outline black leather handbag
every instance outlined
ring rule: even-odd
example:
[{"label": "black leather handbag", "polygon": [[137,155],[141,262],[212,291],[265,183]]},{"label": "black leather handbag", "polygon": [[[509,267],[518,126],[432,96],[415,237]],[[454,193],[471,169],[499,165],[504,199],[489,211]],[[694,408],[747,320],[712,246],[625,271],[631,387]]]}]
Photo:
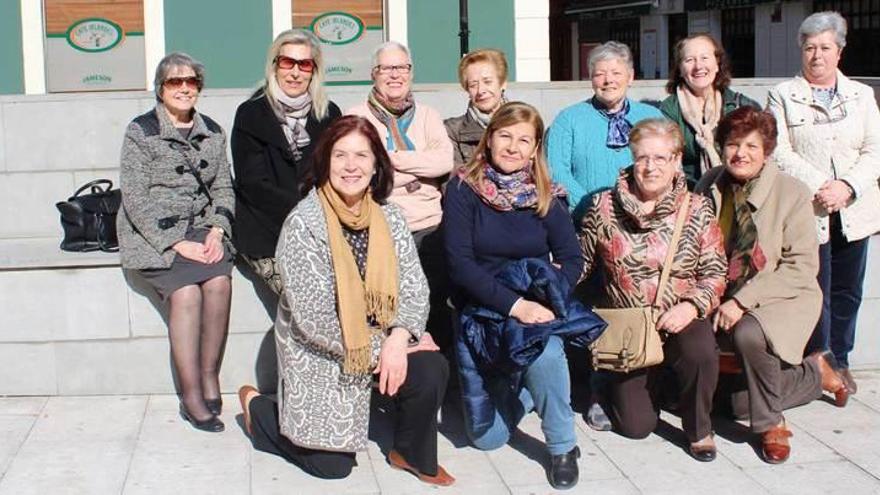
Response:
[{"label": "black leather handbag", "polygon": [[[121,191],[117,189],[112,189],[113,185],[112,181],[107,179],[97,179],[82,186],[66,201],[61,201],[55,204],[61,215],[61,223],[64,233],[60,248],[65,251],[86,252],[99,250],[107,252],[118,252],[118,242],[116,228],[116,216],[121,204]],[[83,194],[87,189],[91,192]]]}]

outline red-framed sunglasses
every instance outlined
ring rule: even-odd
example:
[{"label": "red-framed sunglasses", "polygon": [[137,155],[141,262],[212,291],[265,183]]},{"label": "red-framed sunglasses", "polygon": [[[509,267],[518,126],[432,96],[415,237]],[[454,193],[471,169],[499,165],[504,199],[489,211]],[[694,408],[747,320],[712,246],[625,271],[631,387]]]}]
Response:
[{"label": "red-framed sunglasses", "polygon": [[304,72],[313,72],[316,66],[315,60],[310,58],[306,59],[296,59],[281,55],[276,56],[274,61],[277,67],[286,70],[290,70],[294,68],[294,66],[299,66],[300,70]]},{"label": "red-framed sunglasses", "polygon": [[171,89],[176,89],[181,88],[185,83],[190,87],[195,88],[200,91],[203,83],[201,79],[195,76],[190,76],[188,77],[171,77],[164,80],[163,85]]}]

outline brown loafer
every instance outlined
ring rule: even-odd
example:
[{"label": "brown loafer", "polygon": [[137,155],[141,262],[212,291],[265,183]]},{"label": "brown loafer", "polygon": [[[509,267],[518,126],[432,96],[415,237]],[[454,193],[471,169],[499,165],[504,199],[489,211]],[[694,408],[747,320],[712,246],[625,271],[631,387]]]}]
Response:
[{"label": "brown loafer", "polygon": [[788,440],[793,434],[789,431],[784,422],[772,428],[762,434],[762,448],[764,460],[771,464],[777,464],[785,462],[789,458],[791,448]]},{"label": "brown loafer", "polygon": [[832,366],[833,360],[829,351],[823,351],[814,354],[817,363],[819,368],[821,379],[821,386],[824,391],[831,393],[835,396],[835,405],[838,407],[844,407],[848,400],[850,393],[841,374]]},{"label": "brown loafer", "polygon": [[408,464],[401,454],[394,450],[391,450],[388,455],[388,462],[393,468],[409,472],[418,478],[422,482],[439,486],[450,486],[455,482],[455,478],[450,475],[442,466],[438,465],[437,470],[437,474],[433,476],[427,475],[420,472],[415,468]]},{"label": "brown loafer", "polygon": [[243,414],[243,420],[246,432],[248,436],[252,436],[252,425],[248,406],[252,396],[259,395],[259,391],[254,387],[250,385],[244,385],[237,391]]},{"label": "brown loafer", "polygon": [[839,371],[843,380],[850,395],[855,395],[857,392],[857,384],[848,368],[843,368]]}]

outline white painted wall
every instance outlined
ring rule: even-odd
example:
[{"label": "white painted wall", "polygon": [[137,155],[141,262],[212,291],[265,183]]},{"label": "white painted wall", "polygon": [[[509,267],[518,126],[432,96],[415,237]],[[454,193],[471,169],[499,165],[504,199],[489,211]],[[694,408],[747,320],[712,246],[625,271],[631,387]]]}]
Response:
[{"label": "white painted wall", "polygon": [[386,32],[388,40],[392,40],[409,45],[408,36],[408,31],[407,0],[387,0],[385,4],[386,11]]},{"label": "white painted wall", "polygon": [[290,0],[272,0],[271,6],[272,10],[272,35],[273,39],[279,35],[282,32],[291,28],[292,26],[292,4]]},{"label": "white painted wall", "polygon": [[144,31],[146,88],[150,91],[154,89],[153,79],[155,70],[165,53],[164,0],[144,0]]},{"label": "white painted wall", "polygon": [[516,80],[522,82],[545,81],[550,81],[549,28],[549,0],[515,0],[515,40],[516,62]]},{"label": "white painted wall", "polygon": [[793,75],[800,70],[800,54],[796,43],[798,28],[805,17],[809,14],[809,10],[805,4],[801,2],[794,3],[781,3],[782,11],[781,23],[771,23],[771,17],[775,7],[772,3],[755,6],[755,77],[784,77]]},{"label": "white painted wall", "polygon": [[717,40],[721,40],[721,10],[714,10],[712,11],[696,11],[688,13],[688,33],[693,34],[703,32],[710,32]]},{"label": "white painted wall", "polygon": [[42,2],[31,0],[20,0],[24,85],[26,94],[44,94],[46,90],[45,56],[44,45],[44,28]]}]

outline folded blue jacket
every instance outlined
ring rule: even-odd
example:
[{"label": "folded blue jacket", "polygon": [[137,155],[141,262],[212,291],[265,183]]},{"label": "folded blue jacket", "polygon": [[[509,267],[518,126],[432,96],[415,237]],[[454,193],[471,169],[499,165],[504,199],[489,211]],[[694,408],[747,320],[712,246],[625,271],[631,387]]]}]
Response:
[{"label": "folded blue jacket", "polygon": [[572,295],[572,287],[563,273],[546,260],[534,258],[526,258],[507,264],[496,276],[496,280],[529,300],[539,302],[553,311],[557,318],[547,323],[532,325],[522,324],[516,319],[473,304],[466,305],[460,312],[455,344],[459,365],[463,404],[473,430],[480,433],[494,422],[495,407],[485,382],[490,379],[509,379],[511,393],[518,394],[520,386],[520,375],[543,351],[550,336],[557,335],[577,346],[587,346],[600,336],[606,326],[605,322]]}]

